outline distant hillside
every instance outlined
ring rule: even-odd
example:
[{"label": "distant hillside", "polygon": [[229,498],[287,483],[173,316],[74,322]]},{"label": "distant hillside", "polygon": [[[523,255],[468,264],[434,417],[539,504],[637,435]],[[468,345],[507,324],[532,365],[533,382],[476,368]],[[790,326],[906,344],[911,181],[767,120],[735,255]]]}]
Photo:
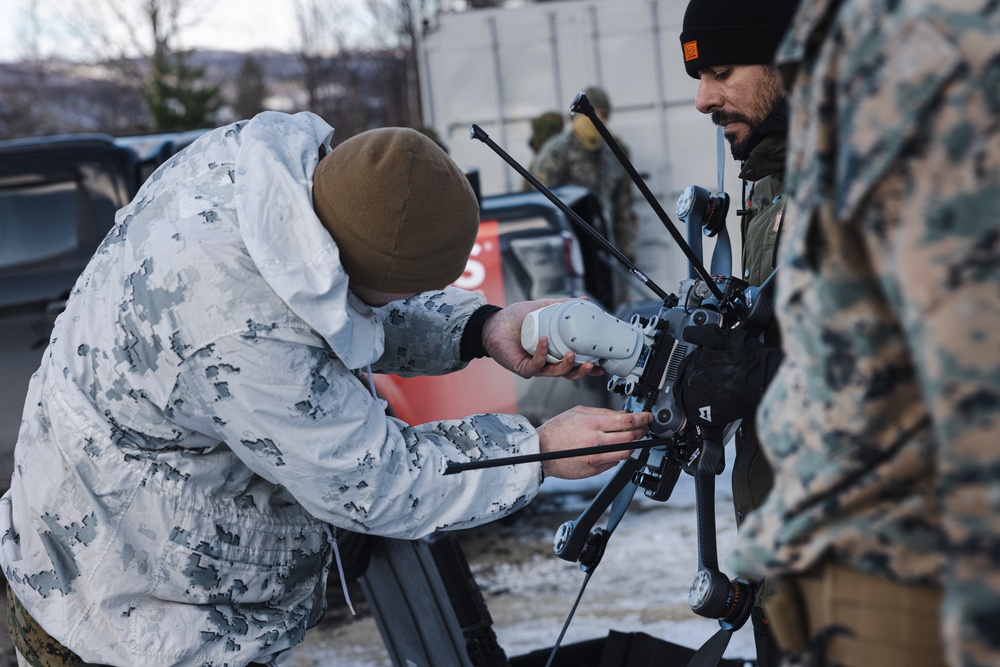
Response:
[{"label": "distant hillside", "polygon": [[[268,93],[262,107],[289,112],[312,109],[340,129],[349,129],[348,134],[371,127],[409,123],[405,113],[406,77],[403,55],[394,51],[356,52],[313,62],[311,77],[320,77],[311,97],[305,84],[307,69],[299,55],[270,51],[251,52],[201,51],[190,54],[188,64],[205,69],[205,84],[220,86],[225,103],[217,115],[217,125],[237,120],[232,104],[236,97],[241,70],[247,57],[252,57],[263,70]],[[34,62],[0,63],[0,139],[78,132],[101,132],[116,135],[152,130],[141,87],[149,68],[142,60],[93,65],[56,60]]]}]

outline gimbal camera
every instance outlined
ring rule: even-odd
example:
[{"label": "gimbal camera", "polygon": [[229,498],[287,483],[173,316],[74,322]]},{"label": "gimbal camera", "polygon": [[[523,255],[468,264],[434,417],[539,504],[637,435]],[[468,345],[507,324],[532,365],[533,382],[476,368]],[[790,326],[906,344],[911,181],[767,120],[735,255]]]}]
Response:
[{"label": "gimbal camera", "polygon": [[[684,337],[688,326],[713,325],[724,328],[743,327],[756,336],[768,325],[771,313],[766,293],[770,280],[757,289],[731,275],[731,251],[724,224],[729,201],[726,194],[710,195],[706,189],[693,185],[684,191],[677,205],[678,214],[696,234],[719,235],[715,255],[721,255],[718,275],[712,276],[701,263],[699,238],[696,251],[682,238],[584,94],[577,94],[570,111],[587,115],[688,259],[690,276],[681,282],[678,294],[667,294],[593,228],[505,152],[477,124],[470,127],[470,136],[486,144],[625,267],[629,273],[663,300],[656,315],[648,318],[636,315],[626,323],[586,300],[569,300],[535,311],[525,319],[521,336],[522,347],[533,353],[540,337],[548,337],[550,361],[556,362],[572,350],[578,362],[593,361],[611,375],[607,389],[625,398],[625,410],[652,412],[651,437],[645,441],[551,454],[449,464],[446,474],[471,469],[614,450],[634,449],[638,452],[620,464],[612,478],[578,517],[560,526],[554,539],[554,551],[562,559],[578,563],[587,576],[583,588],[604,552],[605,547],[638,488],[654,501],[668,500],[682,470],[694,476],[698,533],[698,571],[689,593],[689,604],[696,614],[718,620],[726,641],[715,648],[720,659],[730,634],[747,622],[754,603],[754,583],[741,579],[730,579],[719,570],[716,545],[714,507],[715,477],[724,470],[724,446],[740,423],[711,424],[710,414],[700,415],[707,426],[691,423],[678,404],[674,389],[682,363],[698,346]],[[593,527],[610,507],[606,527]]]}]

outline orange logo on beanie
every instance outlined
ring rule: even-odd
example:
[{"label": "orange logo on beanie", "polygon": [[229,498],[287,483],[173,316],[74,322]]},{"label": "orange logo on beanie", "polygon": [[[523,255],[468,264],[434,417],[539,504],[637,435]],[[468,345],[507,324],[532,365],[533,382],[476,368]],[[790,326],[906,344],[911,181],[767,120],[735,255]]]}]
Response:
[{"label": "orange logo on beanie", "polygon": [[685,63],[699,58],[697,40],[693,40],[688,42],[687,42],[682,45],[683,49]]}]

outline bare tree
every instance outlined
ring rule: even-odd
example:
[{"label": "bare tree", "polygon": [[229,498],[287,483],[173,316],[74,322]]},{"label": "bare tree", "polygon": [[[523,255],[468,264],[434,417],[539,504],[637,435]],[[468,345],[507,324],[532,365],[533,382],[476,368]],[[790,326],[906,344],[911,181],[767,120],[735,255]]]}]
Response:
[{"label": "bare tree", "polygon": [[382,43],[381,47],[399,49],[403,55],[406,75],[403,102],[405,110],[405,124],[418,126],[422,125],[421,101],[419,87],[415,32],[415,21],[417,17],[439,9],[441,3],[437,0],[367,0],[368,7],[374,19],[376,27],[375,32]]},{"label": "bare tree", "polygon": [[403,124],[418,127],[422,126],[422,111],[418,72],[416,31],[420,29],[425,19],[436,13],[459,11],[469,8],[498,7],[505,5],[505,0],[366,0],[368,10],[372,17],[373,23],[372,32],[382,49],[397,49],[405,63],[404,100]]},{"label": "bare tree", "polygon": [[329,9],[324,3],[317,0],[296,0],[295,7],[299,41],[298,48],[298,55],[303,68],[303,84],[306,92],[308,109],[322,116],[327,116],[330,110],[326,108],[323,86],[331,77],[331,57],[334,47],[335,22]]},{"label": "bare tree", "polygon": [[82,49],[91,60],[104,62],[123,58],[150,57],[158,53],[165,53],[175,47],[183,33],[198,23],[205,11],[212,3],[208,0],[74,0],[70,5],[74,23],[82,29],[76,30],[76,38]]},{"label": "bare tree", "polygon": [[197,23],[207,7],[211,4],[209,0],[75,0],[70,4],[74,24],[78,27],[75,37],[90,62],[102,64],[119,85],[145,97],[154,126],[160,126],[165,122],[172,127],[197,122],[219,105],[213,98],[219,94],[204,82],[204,70],[190,64],[185,53],[175,50],[183,32]]},{"label": "bare tree", "polygon": [[26,7],[20,18],[22,23],[19,38],[25,56],[21,61],[17,78],[10,87],[0,92],[0,137],[17,137],[48,133],[48,110],[46,105],[42,104],[42,92],[45,86],[46,71],[40,55],[41,18],[39,13],[38,0],[32,0]]},{"label": "bare tree", "polygon": [[12,138],[87,131],[108,132],[132,129],[144,117],[140,98],[121,88],[117,83],[99,77],[81,79],[74,64],[45,56],[43,45],[44,40],[58,41],[60,34],[50,30],[56,23],[51,13],[52,5],[32,0],[18,16],[18,34],[23,56],[20,62],[5,67],[5,75],[0,86],[0,138]]},{"label": "bare tree", "polygon": [[338,128],[337,141],[368,128],[370,122],[365,90],[372,83],[360,74],[364,66],[359,56],[366,39],[370,40],[364,25],[371,20],[364,14],[359,12],[355,3],[348,0],[296,0],[295,7],[299,41],[297,53],[303,69],[303,83],[306,93],[308,109],[325,118]]}]

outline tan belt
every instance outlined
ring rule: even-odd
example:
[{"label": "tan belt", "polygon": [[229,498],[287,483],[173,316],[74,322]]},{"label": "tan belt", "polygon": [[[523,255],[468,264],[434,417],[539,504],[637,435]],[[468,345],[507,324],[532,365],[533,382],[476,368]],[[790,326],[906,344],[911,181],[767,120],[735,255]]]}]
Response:
[{"label": "tan belt", "polygon": [[783,578],[778,583],[777,592],[763,604],[772,630],[783,649],[795,655],[806,653],[822,665],[852,667],[942,667],[946,664],[942,640],[940,611],[943,595],[939,587],[902,584],[861,572],[828,560],[807,574]]}]

